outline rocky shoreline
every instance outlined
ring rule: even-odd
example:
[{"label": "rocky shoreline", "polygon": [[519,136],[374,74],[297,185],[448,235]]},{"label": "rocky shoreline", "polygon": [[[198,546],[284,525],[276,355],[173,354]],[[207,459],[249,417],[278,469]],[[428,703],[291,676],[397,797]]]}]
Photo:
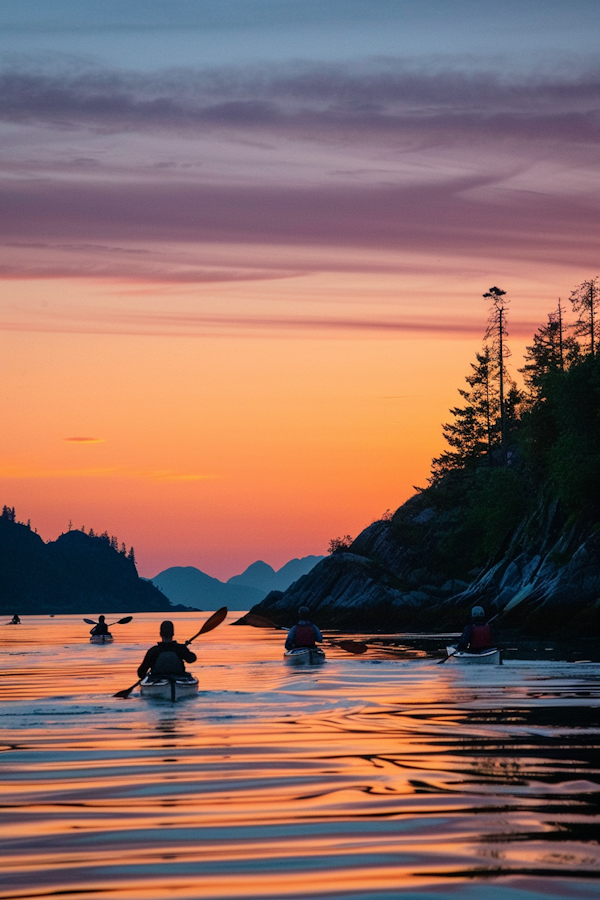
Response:
[{"label": "rocky shoreline", "polygon": [[450,538],[461,509],[442,510],[426,490],[409,499],[388,521],[377,521],[364,530],[347,548],[333,553],[284,592],[273,591],[251,611],[287,626],[294,621],[299,605],[308,605],[315,620],[323,627],[387,632],[460,630],[472,605],[483,605],[489,618],[498,614],[497,626],[505,632],[526,636],[587,635],[600,624],[600,568],[599,533],[596,524],[584,516],[569,517],[558,501],[541,498],[505,536],[497,553],[482,566],[465,574],[460,546],[453,557],[439,552],[439,547]]}]

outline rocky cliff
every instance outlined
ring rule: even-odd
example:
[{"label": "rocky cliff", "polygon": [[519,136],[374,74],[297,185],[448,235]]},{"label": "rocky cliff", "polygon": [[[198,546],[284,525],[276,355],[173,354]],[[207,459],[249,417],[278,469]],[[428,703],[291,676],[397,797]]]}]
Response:
[{"label": "rocky cliff", "polygon": [[[332,544],[335,553],[283,593],[273,592],[254,610],[286,624],[294,620],[299,604],[311,606],[315,619],[323,625],[387,630],[460,629],[472,604],[485,606],[489,616],[499,614],[498,625],[524,636],[597,633],[600,620],[600,360],[598,326],[600,319],[600,298],[595,279],[585,283],[586,299],[574,305],[581,314],[573,332],[563,325],[561,309],[537,330],[525,356],[524,392],[513,385],[503,401],[504,367],[491,359],[487,345],[471,367],[459,405],[451,410],[452,420],[442,427],[449,448],[433,461],[429,485],[397,510],[390,521],[375,522],[348,546]],[[503,292],[493,287],[485,297],[502,298]]]},{"label": "rocky cliff", "polygon": [[[252,610],[285,625],[294,622],[299,605],[308,605],[316,622],[326,627],[382,631],[455,630],[461,629],[472,605],[482,604],[490,617],[501,612],[498,624],[524,636],[584,633],[600,625],[600,563],[599,530],[594,516],[569,516],[558,501],[519,491],[519,478],[510,473],[483,472],[465,486],[419,493],[397,510],[391,520],[372,523],[348,548],[334,553],[284,592],[272,592]],[[496,521],[491,512],[481,524],[474,515],[474,492],[477,496],[481,515],[481,480],[488,489],[492,480],[495,488],[511,483],[513,497],[507,489],[498,501]]]}]

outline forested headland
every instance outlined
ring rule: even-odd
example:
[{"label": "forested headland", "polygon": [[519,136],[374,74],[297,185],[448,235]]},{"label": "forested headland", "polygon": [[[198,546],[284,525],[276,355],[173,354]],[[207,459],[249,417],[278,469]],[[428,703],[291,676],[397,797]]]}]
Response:
[{"label": "forested headland", "polygon": [[14,508],[5,505],[0,516],[0,615],[113,613],[146,611],[165,612],[174,609],[161,591],[138,575],[133,548],[128,549],[107,533],[95,534],[93,529],[70,529],[53,541],[45,542],[30,524],[18,522]]},{"label": "forested headland", "polygon": [[503,290],[493,286],[484,296],[490,312],[481,347],[475,354],[456,404],[442,430],[448,447],[432,461],[429,482],[392,515],[372,524],[357,537],[332,540],[331,556],[282,594],[273,591],[255,610],[284,623],[292,620],[299,603],[308,604],[323,625],[390,630],[461,627],[468,608],[482,602],[490,614],[502,613],[501,625],[530,635],[583,633],[600,623],[600,279],[590,278],[572,290],[568,306],[559,300],[532,338],[516,380],[506,364],[510,356],[509,299]]}]

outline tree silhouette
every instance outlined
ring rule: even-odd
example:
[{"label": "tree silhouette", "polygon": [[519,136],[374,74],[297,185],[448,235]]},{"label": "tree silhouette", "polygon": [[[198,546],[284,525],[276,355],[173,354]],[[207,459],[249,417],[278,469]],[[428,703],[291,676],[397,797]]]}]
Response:
[{"label": "tree silhouette", "polygon": [[445,451],[432,461],[430,484],[438,483],[444,475],[453,470],[458,470],[480,461],[486,454],[488,464],[492,465],[492,454],[494,447],[498,443],[499,395],[493,377],[492,349],[486,343],[482,352],[476,354],[476,363],[471,364],[472,373],[465,378],[469,389],[459,389],[459,394],[467,401],[465,406],[450,409],[455,421],[442,425],[445,439],[452,449]]},{"label": "tree silhouette", "polygon": [[600,312],[600,288],[598,284],[599,279],[598,276],[583,282],[573,290],[570,296],[570,300],[574,310],[580,314],[575,324],[575,334],[588,338],[590,355],[595,355],[598,338],[598,316]]},{"label": "tree silhouette", "polygon": [[328,553],[331,554],[341,552],[348,550],[354,539],[348,534],[344,536],[331,539],[329,542]]},{"label": "tree silhouette", "polygon": [[505,296],[506,292],[497,287],[492,287],[482,297],[491,301],[487,329],[485,335],[485,340],[492,340],[492,358],[494,362],[495,376],[498,382],[499,395],[500,441],[503,454],[505,454],[506,446],[505,383],[508,377],[504,360],[511,355],[506,340],[508,333],[506,326],[506,320],[508,301]]},{"label": "tree silhouette", "polygon": [[578,342],[572,335],[566,335],[563,319],[564,310],[559,298],[557,309],[549,314],[547,323],[539,327],[533,339],[533,344],[526,347],[525,364],[519,371],[523,374],[525,383],[528,389],[530,400],[535,400],[542,396],[544,384],[549,373],[563,371],[567,368],[578,358],[580,350]]}]

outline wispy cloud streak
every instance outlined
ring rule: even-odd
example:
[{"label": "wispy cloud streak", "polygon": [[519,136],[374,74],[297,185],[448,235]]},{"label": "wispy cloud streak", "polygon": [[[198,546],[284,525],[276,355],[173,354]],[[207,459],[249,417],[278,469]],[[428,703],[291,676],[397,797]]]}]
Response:
[{"label": "wispy cloud streak", "polygon": [[536,138],[567,142],[596,141],[600,133],[600,71],[503,79],[492,72],[413,71],[400,60],[386,59],[345,65],[308,63],[201,70],[174,70],[152,73],[97,71],[52,73],[5,70],[0,77],[0,118],[11,122],[40,122],[59,127],[84,127],[111,131],[226,128],[289,131],[313,129],[316,138],[330,130],[361,131],[370,136],[384,132],[417,132],[423,135],[451,131],[467,136]]},{"label": "wispy cloud streak", "polygon": [[[600,195],[600,179],[594,177],[600,134],[600,71],[505,77],[488,72],[412,69],[400,60],[381,59],[342,64],[308,63],[141,72],[86,70],[5,70],[0,76],[0,120],[53,129],[53,152],[27,155],[7,149],[4,154],[6,176],[1,184],[0,279],[84,277],[181,284],[210,284],[291,278],[330,268],[325,260],[266,260],[265,247],[395,252],[441,258],[498,258],[586,267],[595,254]],[[260,248],[257,265],[232,258],[226,266],[192,261],[189,250],[211,244]],[[348,251],[342,270],[359,271]],[[16,146],[30,131],[17,128]],[[165,160],[149,146],[167,148]],[[103,145],[105,133],[120,135]],[[187,258],[173,248],[186,246]]]},{"label": "wispy cloud streak", "polygon": [[[58,333],[92,333],[182,337],[212,337],[303,336],[372,336],[416,335],[453,338],[480,337],[484,328],[482,321],[458,316],[449,317],[426,315],[422,316],[358,318],[326,316],[213,315],[196,313],[141,312],[135,313],[116,313],[104,312],[81,316],[66,313],[32,321],[0,321],[0,330]],[[511,324],[511,334],[518,336],[530,336],[540,323],[514,320]]]},{"label": "wispy cloud streak", "polygon": [[[4,242],[82,239],[86,241],[120,240],[222,243],[386,248],[447,253],[485,253],[541,259],[587,259],[596,245],[598,199],[593,197],[549,196],[542,193],[515,192],[510,197],[500,191],[481,202],[476,193],[494,188],[497,180],[493,174],[487,177],[460,178],[441,185],[414,186],[342,186],[298,188],[272,187],[214,187],[195,184],[56,184],[36,181],[0,186],[0,199],[4,212],[0,228],[0,237]],[[235,275],[208,271],[206,279],[198,270],[178,273],[171,267],[174,280],[235,280]],[[119,271],[120,256],[116,254],[103,272],[109,277],[111,265]],[[18,275],[7,260],[4,277]],[[267,269],[254,273],[259,278],[266,277]],[[89,273],[101,276],[101,266]]]}]

